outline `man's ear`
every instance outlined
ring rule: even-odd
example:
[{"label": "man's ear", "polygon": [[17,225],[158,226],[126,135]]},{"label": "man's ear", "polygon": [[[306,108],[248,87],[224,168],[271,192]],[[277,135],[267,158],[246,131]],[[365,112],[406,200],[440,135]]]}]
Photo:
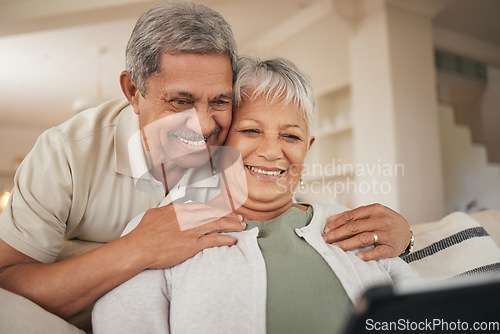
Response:
[{"label": "man's ear", "polygon": [[138,104],[139,102],[139,98],[142,96],[137,86],[132,80],[131,76],[127,71],[123,71],[120,75],[120,83],[122,91],[125,96],[134,109],[134,111],[137,115],[139,112]]}]

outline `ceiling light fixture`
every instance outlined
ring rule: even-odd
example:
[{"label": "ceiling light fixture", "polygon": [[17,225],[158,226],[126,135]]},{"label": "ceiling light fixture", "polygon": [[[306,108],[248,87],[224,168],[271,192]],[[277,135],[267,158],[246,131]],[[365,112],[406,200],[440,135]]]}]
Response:
[{"label": "ceiling light fixture", "polygon": [[0,196],[0,212],[1,212],[6,208],[8,201],[8,200],[10,196],[10,192],[6,191],[4,191]]}]

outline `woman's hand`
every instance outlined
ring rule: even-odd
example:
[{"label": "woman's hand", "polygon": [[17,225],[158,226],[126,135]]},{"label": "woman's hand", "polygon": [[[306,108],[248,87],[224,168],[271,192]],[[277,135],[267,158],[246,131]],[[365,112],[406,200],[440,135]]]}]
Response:
[{"label": "woman's hand", "polygon": [[378,203],[360,207],[329,217],[328,224],[325,228],[323,236],[324,240],[328,243],[336,245],[346,251],[368,246],[375,245],[373,249],[368,250],[357,253],[357,256],[366,261],[399,256],[404,252],[410,242],[411,236],[410,228],[408,222],[398,213]]}]

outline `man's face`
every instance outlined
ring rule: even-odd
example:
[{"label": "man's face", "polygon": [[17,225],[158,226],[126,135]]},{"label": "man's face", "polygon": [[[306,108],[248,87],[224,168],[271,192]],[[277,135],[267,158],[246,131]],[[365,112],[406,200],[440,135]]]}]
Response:
[{"label": "man's face", "polygon": [[232,70],[228,55],[212,54],[192,54],[184,53],[175,55],[164,53],[161,57],[161,71],[148,78],[145,98],[138,91],[136,101],[133,105],[135,113],[139,116],[140,126],[145,147],[152,168],[156,168],[161,164],[166,164],[167,169],[177,167],[186,168],[199,167],[208,161],[207,146],[223,146],[231,123],[232,109]]}]

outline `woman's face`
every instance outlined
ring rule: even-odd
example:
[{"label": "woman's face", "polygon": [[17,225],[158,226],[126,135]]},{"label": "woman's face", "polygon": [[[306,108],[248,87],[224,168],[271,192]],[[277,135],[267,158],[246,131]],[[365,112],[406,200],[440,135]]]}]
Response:
[{"label": "woman's face", "polygon": [[235,147],[241,152],[248,189],[248,199],[244,206],[261,211],[272,210],[283,206],[291,202],[294,191],[301,177],[302,167],[306,153],[314,140],[309,134],[306,120],[299,115],[298,108],[292,104],[284,106],[278,101],[270,104],[263,96],[254,100],[245,102],[233,115],[233,122],[226,142],[227,146]]}]

